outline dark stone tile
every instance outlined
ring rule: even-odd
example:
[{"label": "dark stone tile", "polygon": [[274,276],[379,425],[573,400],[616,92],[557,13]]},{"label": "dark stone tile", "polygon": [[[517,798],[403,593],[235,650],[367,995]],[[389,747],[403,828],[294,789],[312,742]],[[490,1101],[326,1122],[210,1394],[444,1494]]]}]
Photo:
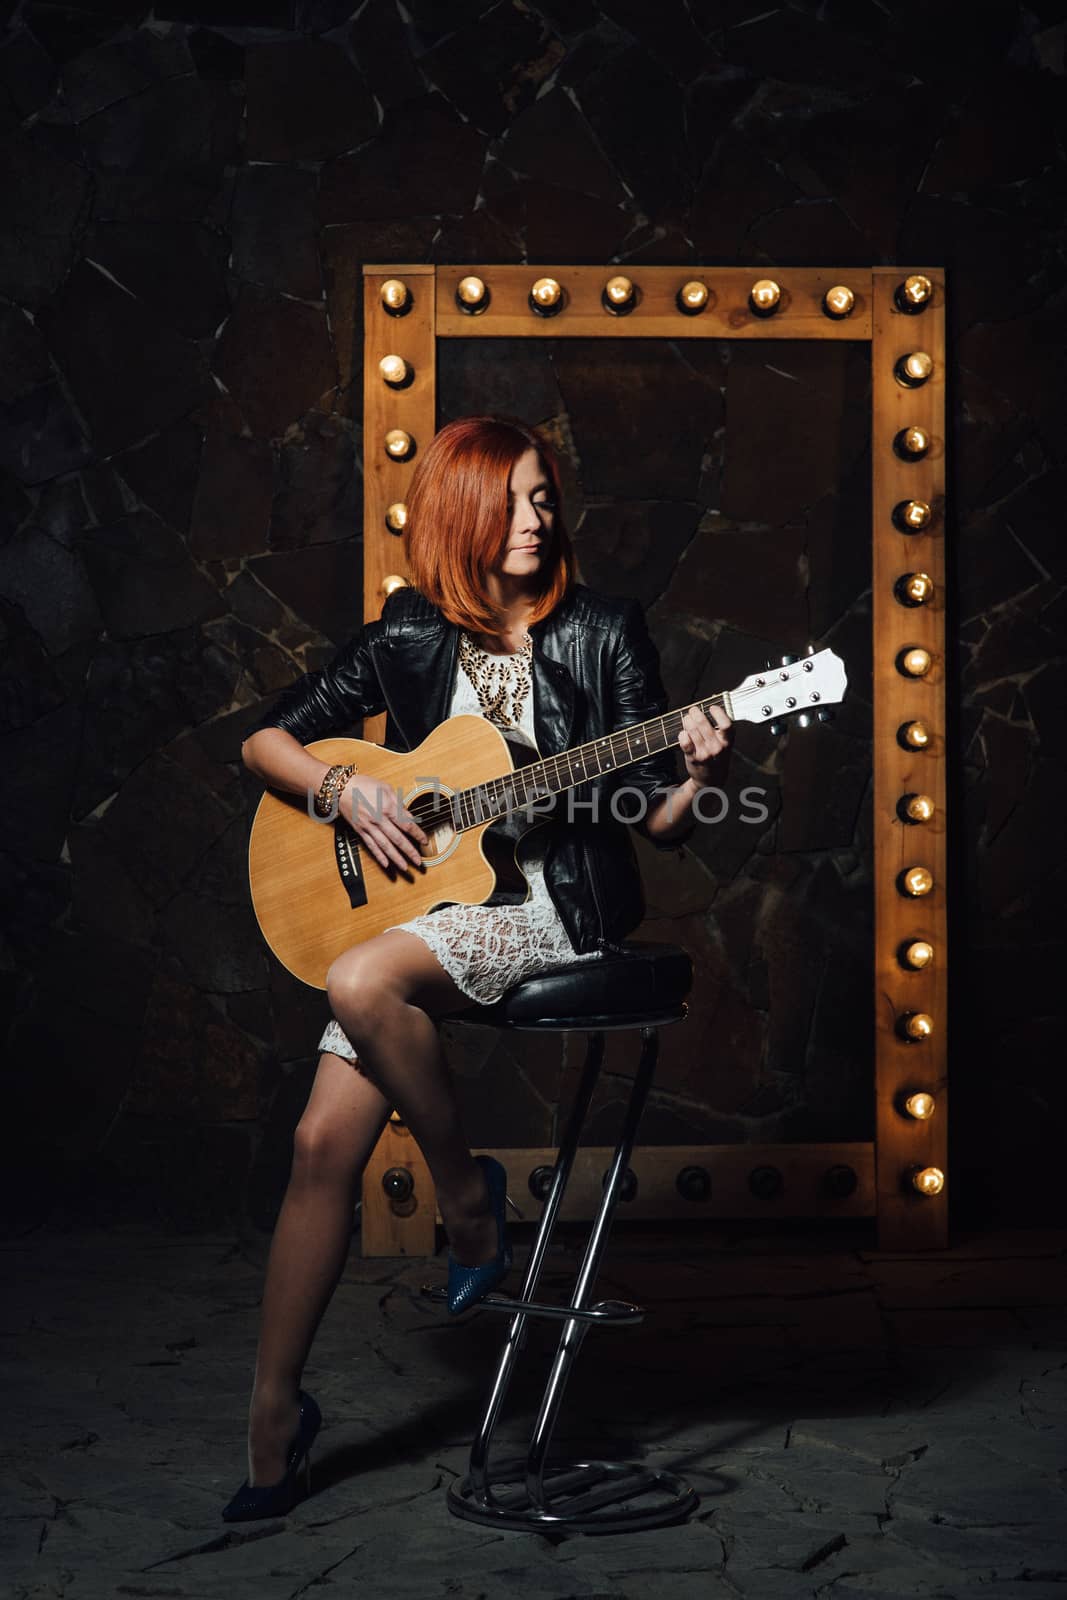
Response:
[{"label": "dark stone tile", "polygon": [[277,489],[270,515],[269,548],[274,551],[291,550],[330,541],[348,540],[361,529],[360,484],[353,426],[342,419],[311,413],[300,426],[290,429],[280,448]]},{"label": "dark stone tile", "polygon": [[34,508],[32,501],[10,474],[0,471],[0,540],[6,540],[28,520]]},{"label": "dark stone tile", "polygon": [[473,208],[486,145],[486,137],[460,120],[438,94],[432,94],[387,111],[379,137],[365,150],[328,163],[321,174],[320,217],[324,224],[465,212]]},{"label": "dark stone tile", "polygon": [[476,340],[439,341],[437,366],[438,413],[441,423],[463,416],[488,412],[523,417],[533,422],[556,415],[560,408],[560,395],[547,342],[539,339]]},{"label": "dark stone tile", "polygon": [[[0,731],[26,727],[64,704],[67,696],[41,641],[18,606],[6,599],[0,601]],[[7,595],[6,550],[0,549],[0,586]]]},{"label": "dark stone tile", "polygon": [[[226,772],[212,775],[214,783],[203,782],[182,763],[160,754],[148,758],[127,778],[98,824],[104,840],[158,909],[170,904],[174,896],[187,888],[205,854],[243,806],[237,781]],[[230,785],[223,798],[216,791],[223,777]]]},{"label": "dark stone tile", "polygon": [[31,523],[0,547],[0,591],[20,609],[53,658],[81,643],[95,640],[105,625],[79,550]]},{"label": "dark stone tile", "polygon": [[1055,142],[1057,90],[1045,75],[1004,62],[989,80],[972,85],[967,104],[950,117],[922,181],[925,194],[982,197],[992,187],[1013,184],[1040,173],[1047,165],[1049,152]]},{"label": "dark stone tile", "polygon": [[4,798],[5,838],[9,848],[41,861],[55,861],[61,852],[69,816],[75,774],[70,752],[77,749],[83,733],[82,707],[62,704],[30,724],[6,733],[0,741],[0,760],[6,781]]},{"label": "dark stone tile", "polygon": [[869,533],[871,497],[869,460],[865,455],[849,470],[843,468],[838,490],[821,497],[812,507],[808,517],[807,542],[809,629],[811,642],[820,641],[871,584],[871,539]]},{"label": "dark stone tile", "polygon": [[168,1117],[178,1122],[228,1122],[252,1120],[259,1113],[259,1056],[247,1037],[193,988],[162,973],[153,984],[144,1018],[144,1042],[124,1107],[134,1115]]},{"label": "dark stone tile", "polygon": [[[290,30],[294,23],[294,0],[215,0],[210,9],[210,18],[212,25],[220,28],[224,26]],[[203,21],[205,8],[201,0],[160,0],[160,4],[154,6],[154,14],[160,20],[196,23]]]},{"label": "dark stone tile", "polygon": [[155,319],[191,339],[210,338],[231,309],[226,280],[229,244],[224,235],[199,224],[155,221],[142,223],[113,222],[99,225],[88,237],[84,253],[102,266],[151,311]]},{"label": "dark stone tile", "polygon": [[1060,669],[1055,666],[1046,666],[1027,681],[1022,690],[1023,696],[1038,737],[1039,754],[1049,758],[1063,748],[1064,737],[1067,733],[1067,700],[1064,696]]},{"label": "dark stone tile", "polygon": [[752,224],[748,237],[757,259],[768,261],[785,261],[800,265],[820,265],[829,260],[842,267],[864,267],[870,262],[870,243],[835,199],[826,199],[796,203]]},{"label": "dark stone tile", "polygon": [[94,217],[97,222],[122,221],[142,222],[152,220],[215,223],[225,213],[233,170],[216,165],[173,171],[144,171],[108,170],[97,174]]},{"label": "dark stone tile", "polygon": [[96,171],[159,178],[162,174],[182,174],[203,179],[239,158],[238,135],[243,107],[225,83],[204,80],[191,73],[160,82],[141,93],[119,101],[86,119],[79,128],[88,161]]},{"label": "dark stone tile", "polygon": [[62,71],[63,98],[74,120],[79,123],[107,106],[139,94],[155,83],[188,73],[193,65],[185,41],[178,35],[159,36],[147,30],[138,30],[125,37],[81,53],[65,62]]},{"label": "dark stone tile", "polygon": [[71,827],[67,840],[72,865],[73,915],[77,926],[90,932],[98,930],[135,945],[152,946],[155,936],[155,911],[135,876],[129,873],[94,823]]},{"label": "dark stone tile", "polygon": [[852,94],[861,101],[868,86],[890,77],[895,67],[883,53],[875,53],[862,33],[853,34],[840,27],[832,27],[793,8],[745,19],[742,25],[730,27],[721,40],[723,60],[759,78],[769,78],[783,83],[825,87]]},{"label": "dark stone tile", "polygon": [[[520,1071],[506,1035],[502,1035],[480,1073],[475,1079],[456,1072],[454,1079],[465,1133],[473,1146],[535,1145],[547,1141],[551,1132],[551,1114]],[[451,1060],[455,1044],[446,1048],[446,1056]]]},{"label": "dark stone tile", "polygon": [[3,104],[0,110],[0,133],[5,133],[43,108],[53,93],[57,79],[56,69],[48,55],[29,33],[23,31],[10,36],[0,48],[0,84],[3,90]]},{"label": "dark stone tile", "polygon": [[[1056,524],[1067,482],[1067,468],[1059,466],[1048,469],[1028,482],[999,508],[1003,521],[1023,547],[1045,570],[1062,583],[1067,580],[1067,561],[1064,557],[1061,539],[1057,537]],[[1004,585],[995,596],[997,603],[1013,590]],[[1005,560],[1005,552],[998,548],[995,552],[997,567]]]},{"label": "dark stone tile", "polygon": [[[747,344],[736,348],[731,362],[726,401],[730,428],[721,502],[724,516],[746,522],[782,523],[803,515],[803,508],[822,495],[833,493],[843,473],[851,469],[866,444],[869,427],[869,361],[864,346],[832,347],[824,343],[791,341],[787,344]],[[745,441],[743,450],[729,448],[730,434]],[[774,472],[766,470],[767,461],[774,461]]]},{"label": "dark stone tile", "polygon": [[[683,101],[677,80],[637,45],[588,39],[571,55],[561,72],[561,80],[575,92],[579,105],[607,155],[647,216],[656,221],[664,211],[687,203],[691,184],[687,151]],[[655,138],[649,139],[648,129],[655,128]]]},{"label": "dark stone tile", "polygon": [[[131,444],[182,416],[204,393],[208,377],[197,349],[157,321],[153,314],[84,261],[75,268],[60,292],[38,316],[49,346],[91,428],[97,448],[107,454]],[[114,382],[115,371],[122,372],[122,382]]]},{"label": "dark stone tile", "polygon": [[[5,907],[5,938],[15,963],[24,967],[32,966],[43,956],[58,922],[70,914],[72,875],[69,864],[33,861],[23,853],[0,853],[0,899]],[[15,1009],[14,990],[9,981],[4,997],[5,1034]],[[19,987],[24,994],[29,986],[23,982]],[[15,973],[9,970],[9,980],[15,979]]]},{"label": "dark stone tile", "polygon": [[[1047,298],[1041,271],[1042,241],[1027,230],[1020,230],[1010,213],[969,203],[955,196],[935,197],[920,192],[901,213],[896,260],[943,264],[946,269],[946,306],[951,336],[958,337],[978,323],[1002,320],[1005,310],[1004,284],[1011,283],[1011,310],[1017,314],[1036,311]],[[988,365],[976,358],[989,329],[978,328],[973,347],[961,346],[958,354],[965,365],[993,377]],[[1015,370],[1024,364],[1021,350],[1006,358]],[[992,336],[1006,340],[1003,321]]]},{"label": "dark stone tile", "polygon": [[90,578],[110,634],[117,639],[133,639],[186,627],[219,610],[218,594],[190,559],[184,542],[149,512],[139,511],[118,523],[88,531],[81,546]]},{"label": "dark stone tile", "polygon": [[964,674],[964,684],[987,684],[999,678],[1034,670],[1059,655],[1062,636],[1063,618],[1057,613],[1054,603],[1062,592],[1050,580],[999,608],[990,622]]},{"label": "dark stone tile", "polygon": [[1062,809],[1059,762],[1035,761],[1026,787],[987,849],[979,886],[981,914],[993,918],[1016,914],[1024,918],[1020,932],[1028,942],[1036,935],[1054,936],[1056,930],[1053,920],[1046,922],[1041,913],[1040,892],[1051,890],[1046,911],[1054,915],[1055,904],[1062,896],[1062,872],[1051,869],[1044,850],[1034,850],[1034,840],[1046,841],[1057,836]]},{"label": "dark stone tile", "polygon": [[[120,475],[140,501],[177,532],[184,534],[189,530],[200,470],[203,440],[200,428],[184,421],[178,421],[138,446],[113,458]],[[112,507],[110,512],[102,507],[98,513],[100,521],[114,520],[116,510]]]},{"label": "dark stone tile", "polygon": [[815,724],[805,730],[792,723],[782,759],[781,804],[778,833],[778,848],[783,851],[811,851],[850,847],[855,841],[859,810],[871,778],[871,750],[868,741],[847,738],[836,725]]},{"label": "dark stone tile", "polygon": [[[806,645],[808,626],[806,586],[802,564],[806,539],[804,528],[753,529],[724,525],[702,531],[687,548],[664,597],[671,609],[683,609],[720,620],[741,631],[782,641],[778,649],[797,652]],[[759,572],[759,584],[753,586],[750,575]]]},{"label": "dark stone tile", "polygon": [[201,78],[232,82],[243,81],[245,74],[245,51],[243,46],[209,27],[198,27],[189,32],[186,41],[197,73]]},{"label": "dark stone tile", "polygon": [[255,558],[248,563],[248,570],[299,617],[338,646],[351,637],[358,620],[360,586],[360,545],[354,542],[328,544]]},{"label": "dark stone tile", "polygon": [[201,559],[262,552],[267,546],[274,481],[274,465],[271,447],[262,441],[212,432],[206,436],[192,518],[189,542],[190,553]]},{"label": "dark stone tile", "polygon": [[[316,176],[313,172],[269,166],[245,166],[237,176],[231,220],[234,271],[241,279],[304,299],[320,299],[323,293],[316,237]],[[286,218],[284,229],[278,226],[280,216]]]},{"label": "dark stone tile", "polygon": [[642,0],[600,0],[602,13],[640,42],[651,56],[665,71],[684,84],[705,69],[714,56],[691,20],[686,0],[668,0],[651,7]]},{"label": "dark stone tile", "polygon": [[418,59],[421,72],[465,119],[489,134],[502,135],[516,112],[534,99],[538,87],[558,66],[566,53],[564,45],[534,11],[514,7],[505,0],[482,11],[472,23],[449,32]]},{"label": "dark stone tile", "polygon": [[580,527],[575,531],[574,541],[584,580],[594,588],[638,598],[647,608],[666,587],[680,557],[696,531],[700,508],[690,504],[643,500],[638,502],[614,502],[587,506]]},{"label": "dark stone tile", "polygon": [[121,27],[125,7],[118,2],[104,6],[77,8],[52,3],[48,0],[31,0],[21,12],[21,20],[53,60],[61,62],[92,48],[110,37]]},{"label": "dark stone tile", "polygon": [[416,98],[425,92],[425,83],[413,62],[405,29],[393,0],[369,0],[353,19],[349,31],[349,43],[366,81],[383,107],[388,108]]},{"label": "dark stone tile", "polygon": [[[705,443],[715,428],[714,416],[707,424],[708,390],[678,358],[651,342],[603,339],[591,344],[582,340],[559,341],[553,354],[561,391],[566,404],[581,465],[582,486],[587,496],[604,494],[639,498],[686,500],[695,497]],[[664,405],[664,394],[671,394],[671,406]]]},{"label": "dark stone tile", "polygon": [[736,67],[725,67],[717,57],[707,63],[702,75],[686,86],[685,93],[685,116],[691,160],[695,175],[699,176],[720,139],[742,120],[742,114],[756,99],[761,86],[758,81]]},{"label": "dark stone tile", "polygon": [[338,156],[361,145],[378,131],[378,116],[371,96],[359,73],[338,45],[322,39],[305,38],[297,40],[248,46],[246,58],[247,124],[245,157],[254,161],[316,161]]},{"label": "dark stone tile", "polygon": [[545,262],[555,264],[561,260],[593,264],[614,258],[630,230],[632,219],[627,212],[595,197],[523,179],[518,184],[517,196],[523,208],[527,260],[532,263]]},{"label": "dark stone tile", "polygon": [[80,754],[74,816],[82,817],[116,791],[121,781],[185,726],[205,721],[230,704],[239,674],[237,665],[220,649],[193,628],[130,642],[105,641],[95,653],[87,676],[86,719],[89,735]]},{"label": "dark stone tile", "polygon": [[242,570],[225,591],[225,598],[237,617],[251,627],[263,631],[270,631],[284,619],[284,609],[272,595],[246,570]]},{"label": "dark stone tile", "polygon": [[105,1157],[120,1214],[150,1219],[163,1230],[195,1234],[229,1226],[243,1212],[245,1188],[252,1157],[250,1129],[243,1124],[179,1123],[172,1116],[142,1117],[123,1109],[109,1129]]},{"label": "dark stone tile", "polygon": [[88,213],[91,198],[90,177],[81,167],[50,152],[32,130],[12,132],[0,140],[0,187],[5,195],[5,228],[0,239],[0,293],[33,310],[42,305],[53,294],[69,270],[75,254],[75,238]]},{"label": "dark stone tile", "polygon": [[987,842],[994,839],[1024,796],[1031,773],[1034,739],[1028,727],[988,715],[982,720],[981,741],[986,756],[985,809],[984,831]]},{"label": "dark stone tile", "polygon": [[737,135],[726,135],[717,146],[696,187],[689,212],[689,231],[701,261],[728,264],[752,260],[749,232],[751,220],[774,212],[798,199],[797,188],[786,180],[749,140]]},{"label": "dark stone tile", "polygon": [[336,386],[337,377],[323,311],[249,287],[244,287],[223,333],[216,360],[216,372],[246,416],[254,433],[261,437],[278,437]]},{"label": "dark stone tile", "polygon": [[434,241],[430,254],[433,261],[453,264],[468,263],[472,264],[522,262],[526,257],[520,230],[495,215],[488,208],[480,208],[467,216],[444,221]]},{"label": "dark stone tile", "polygon": [[555,88],[522,111],[511,121],[500,148],[500,161],[508,168],[542,184],[570,189],[595,196],[616,207],[625,201],[626,193],[614,170],[601,151],[585,118],[561,89]]},{"label": "dark stone tile", "polygon": [[354,377],[362,371],[363,296],[362,265],[394,261],[415,263],[427,260],[437,228],[433,220],[350,224],[323,228],[320,237],[324,285],[335,355],[340,370],[342,390],[353,390],[353,415],[361,415],[362,392]]},{"label": "dark stone tile", "polygon": [[1043,571],[1012,536],[1010,519],[1002,512],[965,518],[959,530],[958,561],[959,578],[955,588],[959,615],[966,618],[976,617],[999,606],[1004,600],[1017,596],[1043,579]]},{"label": "dark stone tile", "polygon": [[50,381],[24,394],[17,400],[0,408],[3,424],[0,434],[0,465],[22,483],[31,485],[45,482],[61,474],[78,469],[90,459],[91,453],[80,419],[56,381]]},{"label": "dark stone tile", "polygon": [[[179,960],[183,970],[197,989],[218,994],[224,994],[262,988],[266,980],[264,952],[251,906],[246,902],[238,906],[223,904],[194,890],[178,892],[160,913],[160,928],[165,944]],[[230,1033],[237,1039],[242,1038],[231,1028]]]}]

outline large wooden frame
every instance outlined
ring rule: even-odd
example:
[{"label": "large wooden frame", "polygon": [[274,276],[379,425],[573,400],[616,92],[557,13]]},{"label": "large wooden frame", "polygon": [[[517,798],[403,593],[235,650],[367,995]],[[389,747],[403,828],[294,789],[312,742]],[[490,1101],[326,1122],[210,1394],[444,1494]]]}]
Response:
[{"label": "large wooden frame", "polygon": [[[632,309],[621,316],[605,308],[604,289],[618,267],[438,266],[394,263],[364,267],[364,598],[366,618],[377,617],[389,588],[405,580],[402,547],[386,511],[404,502],[414,459],[435,431],[436,340],[440,338],[567,337],[863,340],[870,343],[872,362],[872,552],[874,669],[875,1141],[840,1145],[646,1147],[633,1153],[639,1190],[629,1209],[633,1216],[876,1216],[882,1248],[940,1248],[947,1243],[946,933],[944,516],[945,490],[945,286],[943,269],[929,267],[690,269],[657,266],[634,269]],[[436,1209],[429,1175],[406,1129],[394,1122],[385,1130],[364,1181],[363,1244],[364,1254],[427,1254],[433,1250]],[[590,1215],[606,1152],[588,1151],[571,1203],[571,1215]],[[705,1169],[712,1179],[707,1200],[683,1198],[674,1180],[687,1165]],[[547,317],[531,309],[530,289],[545,277],[559,284],[563,309]],[[547,1159],[543,1150],[497,1150],[521,1189],[523,1175]],[[781,291],[773,314],[758,315],[750,296],[757,281],[771,280]],[[488,304],[473,312],[463,307],[458,285],[473,276],[488,286]],[[918,350],[932,358],[927,380],[909,387],[900,362]],[[693,281],[707,287],[707,303],[697,315],[679,309],[679,291]],[[927,526],[908,532],[897,508],[922,501],[933,510]],[[386,433],[398,428],[412,436],[412,454],[401,461],[386,451]],[[378,364],[387,355],[400,355],[408,369],[400,387],[386,382]],[[833,316],[824,297],[837,285],[852,290],[852,310]],[[922,428],[930,447],[916,460],[903,451],[902,433]],[[400,280],[408,294],[398,313],[382,300],[386,280]],[[933,802],[930,820],[909,821],[906,800],[919,794]],[[931,291],[916,311],[903,286],[912,278],[928,279]],[[918,1091],[934,1097],[934,1115],[916,1118],[905,1104]],[[930,670],[913,677],[904,668],[905,651],[926,651]],[[918,573],[933,585],[917,605],[901,580]],[[922,969],[910,968],[903,952],[920,941],[932,954]],[[364,737],[382,739],[381,718],[367,724]],[[410,1175],[411,1193],[404,1178],[381,1182],[393,1167]]]}]

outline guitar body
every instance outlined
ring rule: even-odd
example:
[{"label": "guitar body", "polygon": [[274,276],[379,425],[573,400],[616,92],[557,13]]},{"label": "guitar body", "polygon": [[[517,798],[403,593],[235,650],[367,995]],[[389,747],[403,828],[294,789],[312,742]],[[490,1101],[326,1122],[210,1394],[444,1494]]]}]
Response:
[{"label": "guitar body", "polygon": [[456,790],[493,780],[516,768],[510,744],[494,726],[479,715],[460,715],[444,721],[413,752],[397,753],[367,741],[339,738],[316,741],[305,748],[325,763],[355,763],[357,772],[392,786],[430,837],[423,871],[381,867],[344,819],[329,824],[308,815],[307,797],[267,790],[256,811],[249,840],[249,878],[254,911],[266,941],[281,963],[301,981],[325,990],[327,969],[341,952],[443,902],[482,903],[501,885],[529,890],[516,862],[514,849],[488,832],[491,820],[457,832],[448,819],[429,824],[423,818],[449,812],[447,800]]}]

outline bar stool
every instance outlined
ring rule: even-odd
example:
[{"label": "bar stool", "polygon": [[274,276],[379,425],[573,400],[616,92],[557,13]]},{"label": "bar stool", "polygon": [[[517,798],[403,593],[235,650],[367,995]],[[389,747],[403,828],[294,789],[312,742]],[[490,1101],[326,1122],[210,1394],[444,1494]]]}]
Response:
[{"label": "bar stool", "polygon": [[[644,1308],[620,1301],[592,1302],[594,1286],[656,1064],[659,1027],[684,1019],[693,966],[683,949],[664,943],[629,941],[613,947],[600,962],[546,972],[515,985],[494,1004],[451,1013],[449,1020],[506,1029],[588,1033],[586,1056],[576,1094],[544,1200],[544,1207],[519,1297],[490,1293],[479,1305],[511,1318],[484,1417],[471,1450],[469,1472],[448,1489],[448,1508],[460,1518],[515,1530],[559,1528],[590,1532],[607,1532],[656,1527],[683,1520],[698,1504],[697,1494],[676,1475],[635,1464],[596,1460],[548,1461],[548,1452],[574,1362],[589,1329],[641,1322]],[[603,1058],[605,1031],[627,1029],[641,1032],[640,1057],[621,1129],[569,1305],[544,1304],[535,1298]],[[526,1344],[528,1320],[535,1317],[562,1321],[563,1329],[544,1389],[527,1456],[489,1465],[492,1440],[517,1363]],[[422,1294],[439,1302],[447,1298],[445,1289],[426,1287]]]}]

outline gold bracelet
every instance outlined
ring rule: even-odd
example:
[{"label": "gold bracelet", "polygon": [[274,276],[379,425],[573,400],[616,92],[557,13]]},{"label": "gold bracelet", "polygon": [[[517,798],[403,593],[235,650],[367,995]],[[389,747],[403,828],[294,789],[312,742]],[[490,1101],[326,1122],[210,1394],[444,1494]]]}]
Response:
[{"label": "gold bracelet", "polygon": [[315,814],[322,818],[331,818],[336,812],[340,794],[349,778],[356,770],[355,764],[338,764],[330,767],[324,777],[314,801]]}]

